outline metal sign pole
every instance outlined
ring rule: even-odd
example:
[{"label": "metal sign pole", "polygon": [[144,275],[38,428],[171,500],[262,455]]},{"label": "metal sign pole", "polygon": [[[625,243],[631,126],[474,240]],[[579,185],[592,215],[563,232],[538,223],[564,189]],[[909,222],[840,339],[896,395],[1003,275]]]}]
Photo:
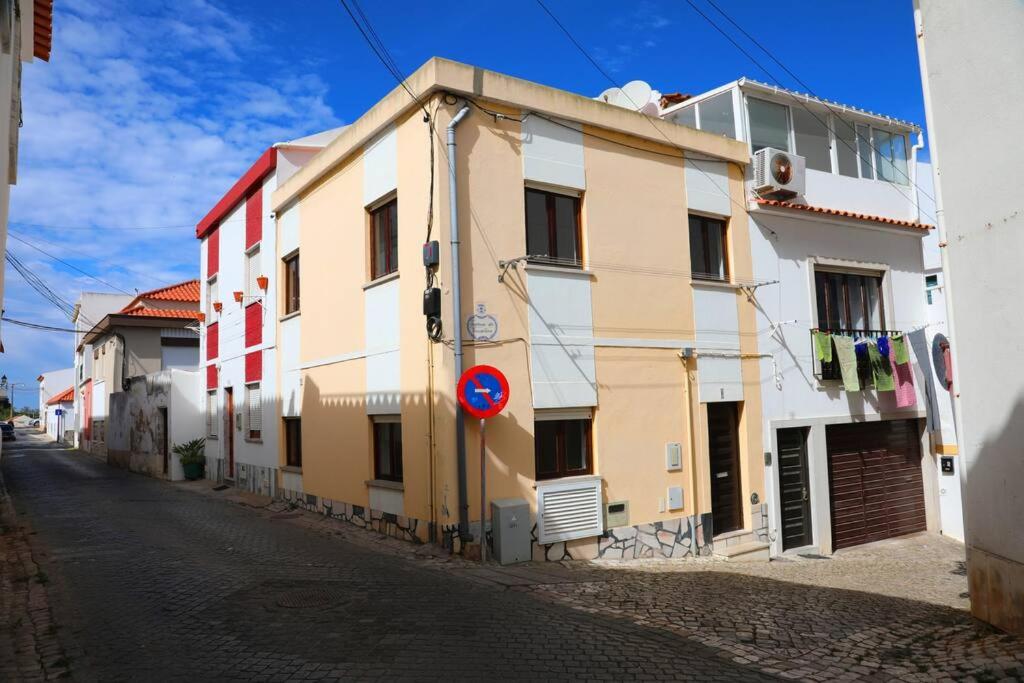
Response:
[{"label": "metal sign pole", "polygon": [[486,452],[485,419],[480,418],[480,478],[481,500],[481,526],[480,545],[481,551],[480,555],[482,564],[486,562],[486,550],[487,546],[486,531]]}]

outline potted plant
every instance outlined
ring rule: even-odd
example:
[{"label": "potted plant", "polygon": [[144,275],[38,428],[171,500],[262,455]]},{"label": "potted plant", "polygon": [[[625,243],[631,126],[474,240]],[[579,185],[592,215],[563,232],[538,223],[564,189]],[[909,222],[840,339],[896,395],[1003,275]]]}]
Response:
[{"label": "potted plant", "polygon": [[197,438],[183,444],[177,444],[173,446],[172,450],[174,454],[178,456],[183,468],[185,478],[188,480],[195,480],[200,479],[204,476],[205,464],[205,439],[201,438]]},{"label": "potted plant", "polygon": [[266,276],[259,276],[256,278],[258,287],[263,290],[266,291],[268,287],[269,282],[269,278]]}]

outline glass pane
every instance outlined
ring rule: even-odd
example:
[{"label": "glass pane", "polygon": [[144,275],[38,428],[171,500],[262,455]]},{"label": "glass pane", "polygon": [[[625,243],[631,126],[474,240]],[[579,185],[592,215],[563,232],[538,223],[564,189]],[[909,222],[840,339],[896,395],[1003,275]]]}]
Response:
[{"label": "glass pane", "polygon": [[750,125],[751,144],[754,152],[765,147],[772,147],[789,152],[789,131],[788,110],[787,106],[751,98],[748,102]]},{"label": "glass pane", "polygon": [[388,437],[388,424],[376,423],[374,425],[377,476],[379,478],[387,478],[391,476],[390,457],[390,445]]},{"label": "glass pane", "polygon": [[866,291],[870,324],[870,328],[875,329],[884,329],[884,319],[882,313],[880,294],[881,278],[866,278]]},{"label": "glass pane", "polygon": [[392,476],[397,480],[402,480],[403,476],[402,445],[401,423],[393,423],[388,425],[390,433],[391,439]]},{"label": "glass pane", "polygon": [[829,289],[829,302],[830,320],[829,327],[835,329],[851,329],[850,321],[846,311],[843,275],[835,273],[827,273]]},{"label": "glass pane", "polygon": [[894,182],[905,185],[909,184],[909,179],[907,161],[907,141],[905,135],[894,135],[892,138],[892,148],[894,168]]},{"label": "glass pane", "polygon": [[386,247],[386,228],[383,211],[379,211],[373,214],[373,238],[374,258],[373,279],[387,274],[386,265],[387,252]]},{"label": "glass pane", "polygon": [[577,198],[558,195],[553,195],[555,208],[556,236],[555,254],[560,261],[566,264],[575,264],[581,262],[578,245],[577,212]]},{"label": "glass pane", "polygon": [[707,275],[707,254],[705,249],[704,230],[703,220],[699,217],[689,216],[689,223],[691,264],[691,272],[693,276]]},{"label": "glass pane", "polygon": [[805,157],[807,168],[828,172],[832,172],[830,140],[827,124],[827,113],[810,112],[800,107],[794,107],[793,114],[794,135],[796,146],[796,153]]},{"label": "glass pane", "polygon": [[705,222],[708,241],[708,247],[707,262],[709,274],[721,279],[725,277],[724,259],[723,230],[723,226],[721,222],[713,220],[706,220]]},{"label": "glass pane", "polygon": [[861,177],[870,179],[874,178],[872,163],[872,154],[870,132],[870,128],[865,125],[858,124],[856,127],[857,143],[860,162],[860,173]]},{"label": "glass pane", "polygon": [[389,258],[387,272],[390,273],[398,270],[398,231],[397,202],[392,202],[389,206],[387,211],[390,230],[389,251]]},{"label": "glass pane", "polygon": [[537,479],[558,474],[557,449],[557,422],[551,421],[541,421],[535,423],[535,460]]},{"label": "glass pane", "polygon": [[854,124],[838,116],[833,116],[836,145],[838,173],[842,175],[855,178],[859,177],[858,172],[857,151],[857,138]]},{"label": "glass pane", "polygon": [[590,424],[590,420],[572,420],[564,422],[566,461],[566,468],[569,472],[587,470],[587,434]]},{"label": "glass pane", "polygon": [[526,190],[526,223],[527,255],[537,256],[544,255],[551,255],[549,242],[547,207],[547,197],[545,193],[532,190]]},{"label": "glass pane", "polygon": [[819,327],[827,329],[831,327],[828,314],[827,299],[827,278],[825,273],[821,272],[815,272],[815,288],[817,304],[817,318]]},{"label": "glass pane", "polygon": [[694,128],[696,128],[696,107],[695,105],[679,111],[673,115],[672,119],[674,123]]},{"label": "glass pane", "polygon": [[895,172],[892,160],[892,135],[888,132],[877,129],[873,129],[873,142],[875,149],[876,171],[877,179],[890,182],[894,182],[895,178]]},{"label": "glass pane", "polygon": [[866,317],[864,282],[865,278],[861,276],[846,275],[847,285],[847,294],[849,302],[849,308],[851,315],[851,324],[853,329],[877,329],[870,326]]},{"label": "glass pane", "polygon": [[700,129],[706,131],[734,138],[736,138],[732,95],[730,91],[715,96],[699,103],[700,113]]}]

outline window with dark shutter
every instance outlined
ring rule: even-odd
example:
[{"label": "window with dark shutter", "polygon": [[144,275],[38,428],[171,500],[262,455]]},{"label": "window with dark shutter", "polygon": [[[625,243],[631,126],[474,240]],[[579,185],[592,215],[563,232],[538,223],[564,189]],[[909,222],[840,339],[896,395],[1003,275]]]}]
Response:
[{"label": "window with dark shutter", "polygon": [[539,262],[572,267],[582,267],[581,231],[580,226],[580,199],[576,197],[527,188],[525,192],[527,254]]},{"label": "window with dark shutter", "polygon": [[398,271],[398,234],[397,199],[394,199],[370,211],[371,235],[371,279],[376,279]]}]

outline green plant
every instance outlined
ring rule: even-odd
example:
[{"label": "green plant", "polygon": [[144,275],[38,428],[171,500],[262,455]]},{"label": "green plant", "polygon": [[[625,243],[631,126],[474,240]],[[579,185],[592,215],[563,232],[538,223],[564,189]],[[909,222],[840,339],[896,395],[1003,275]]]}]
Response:
[{"label": "green plant", "polygon": [[205,439],[201,438],[197,438],[182,444],[177,444],[173,446],[172,450],[174,454],[178,456],[182,465],[199,464],[205,464]]}]

